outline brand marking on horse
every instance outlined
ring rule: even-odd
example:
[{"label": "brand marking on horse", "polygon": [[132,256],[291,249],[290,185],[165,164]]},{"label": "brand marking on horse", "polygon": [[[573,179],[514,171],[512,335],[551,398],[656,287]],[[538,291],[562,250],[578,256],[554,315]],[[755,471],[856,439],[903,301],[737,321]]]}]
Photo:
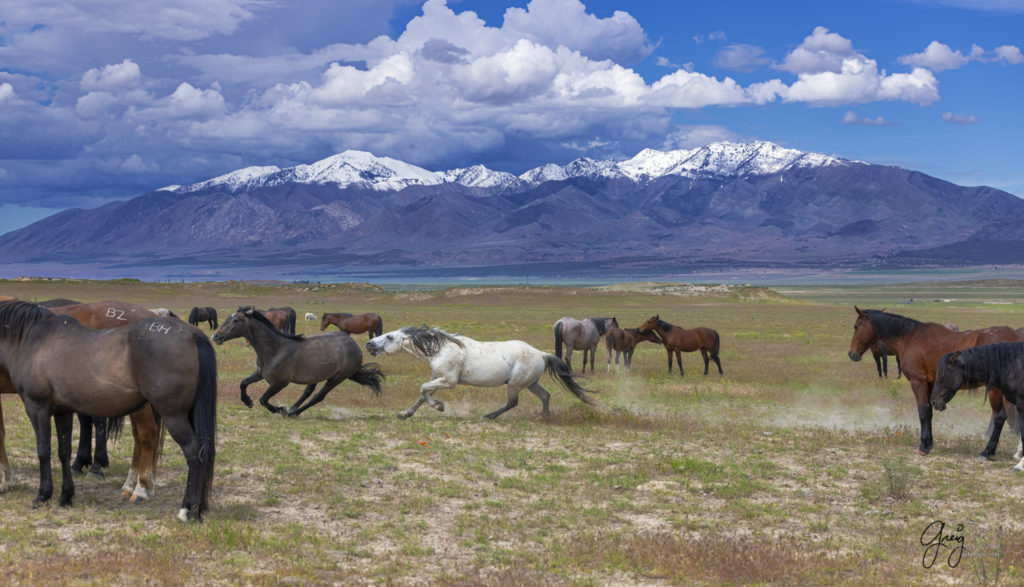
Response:
[{"label": "brand marking on horse", "polygon": [[155,332],[166,335],[171,332],[171,327],[161,322],[152,322],[148,328],[149,331]]},{"label": "brand marking on horse", "polygon": [[111,307],[106,308],[106,317],[115,319],[121,321],[127,321],[127,318],[125,316],[126,311]]}]

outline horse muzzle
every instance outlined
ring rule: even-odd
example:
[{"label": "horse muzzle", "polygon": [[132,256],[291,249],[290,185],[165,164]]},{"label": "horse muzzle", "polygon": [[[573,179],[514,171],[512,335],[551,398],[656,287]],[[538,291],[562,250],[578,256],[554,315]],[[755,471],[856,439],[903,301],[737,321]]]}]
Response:
[{"label": "horse muzzle", "polygon": [[849,358],[853,361],[855,362],[859,362],[862,358],[862,354],[854,350],[850,350],[848,354]]},{"label": "horse muzzle", "polygon": [[938,398],[933,396],[931,400],[931,404],[934,410],[942,412],[946,409],[947,403],[944,399]]},{"label": "horse muzzle", "polygon": [[371,355],[375,356],[382,353],[382,349],[376,344],[369,340],[366,344],[366,348]]},{"label": "horse muzzle", "polygon": [[211,339],[214,343],[218,345],[222,345],[225,342],[223,338],[219,336],[216,332],[211,338]]}]

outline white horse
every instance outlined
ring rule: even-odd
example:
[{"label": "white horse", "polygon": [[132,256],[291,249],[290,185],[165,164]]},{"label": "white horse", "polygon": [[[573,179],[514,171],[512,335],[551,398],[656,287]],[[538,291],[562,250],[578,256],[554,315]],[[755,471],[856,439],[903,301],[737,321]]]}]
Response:
[{"label": "white horse", "polygon": [[430,365],[432,379],[421,386],[420,396],[412,406],[397,415],[402,419],[412,416],[424,402],[439,411],[444,411],[444,403],[431,396],[437,389],[454,388],[459,383],[482,387],[494,387],[507,384],[507,403],[501,408],[484,416],[491,420],[517,405],[520,391],[526,387],[542,401],[544,417],[549,416],[549,392],[538,383],[545,370],[564,387],[586,403],[593,405],[593,401],[585,394],[592,392],[578,385],[566,363],[555,356],[538,350],[523,341],[480,342],[465,336],[448,334],[440,329],[425,327],[408,327],[380,335],[368,341],[366,347],[372,355],[389,354],[404,351]]},{"label": "white horse", "polygon": [[308,321],[317,321],[318,319],[316,315],[310,312],[306,312],[305,315],[305,320]]}]

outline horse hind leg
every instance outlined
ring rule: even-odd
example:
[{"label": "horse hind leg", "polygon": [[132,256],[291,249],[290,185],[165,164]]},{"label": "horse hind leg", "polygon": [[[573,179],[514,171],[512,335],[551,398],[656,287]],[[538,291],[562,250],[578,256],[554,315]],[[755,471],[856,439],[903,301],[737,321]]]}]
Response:
[{"label": "horse hind leg", "polygon": [[[286,416],[291,417],[296,417],[304,411],[323,400],[328,393],[335,387],[345,379],[340,379],[338,380],[328,380],[322,385],[320,391],[315,394],[306,404],[298,408],[292,407],[288,409]],[[315,386],[310,386],[311,388]]]},{"label": "horse hind leg", "polygon": [[5,493],[11,486],[13,479],[13,469],[8,459],[5,442],[6,442],[6,433],[4,425],[2,402],[0,402],[0,494]]},{"label": "horse hind leg", "polygon": [[485,418],[492,420],[496,418],[503,413],[517,406],[518,404],[518,397],[520,389],[509,384],[507,387],[507,403],[502,407],[495,411],[485,415]]},{"label": "horse hind leg", "polygon": [[77,416],[80,431],[79,436],[79,443],[75,459],[71,466],[72,472],[77,475],[84,475],[84,468],[93,464],[92,455],[93,417],[79,413]]},{"label": "horse hind leg", "polygon": [[707,349],[701,348],[700,352],[703,360],[705,369],[704,370],[704,376],[708,375],[709,371],[709,366],[710,360]]},{"label": "horse hind leg", "polygon": [[151,498],[155,485],[155,469],[159,448],[161,429],[154,416],[151,406],[147,404],[141,409],[131,414],[132,430],[134,442],[132,465],[125,483],[122,487],[122,497],[127,497],[130,503],[138,503]]},{"label": "horse hind leg", "polygon": [[311,395],[316,386],[315,383],[306,386],[304,390],[298,399],[287,410],[286,415],[294,415],[299,406]]},{"label": "horse hind leg", "polygon": [[550,397],[550,393],[539,384],[539,382],[536,382],[529,386],[529,390],[537,396],[542,402],[542,416],[546,418],[550,417],[549,403]]}]

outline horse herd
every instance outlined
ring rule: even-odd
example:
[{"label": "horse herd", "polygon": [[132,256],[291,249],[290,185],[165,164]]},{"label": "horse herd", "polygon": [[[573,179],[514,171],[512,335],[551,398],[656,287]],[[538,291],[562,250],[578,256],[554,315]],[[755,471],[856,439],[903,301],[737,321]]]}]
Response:
[{"label": "horse herd", "polygon": [[[115,434],[125,415],[130,416],[135,447],[122,494],[133,502],[149,498],[164,429],[180,446],[188,466],[186,490],[178,516],[183,521],[200,520],[208,507],[216,448],[217,365],[213,345],[244,337],[256,353],[256,370],[240,382],[240,401],[252,408],[246,387],[263,379],[269,385],[258,401],[270,412],[295,417],[319,402],[336,386],[349,379],[380,395],[385,376],[378,364],[364,363],[361,347],[349,335],[368,333],[367,351],[374,356],[405,352],[430,365],[431,375],[413,404],[397,416],[408,419],[424,403],[442,412],[445,405],[432,394],[460,383],[480,387],[506,386],[507,403],[484,417],[492,419],[517,405],[519,393],[526,388],[541,400],[543,415],[548,416],[550,394],[539,382],[545,372],[580,400],[591,405],[590,391],[579,384],[570,363],[574,349],[583,351],[583,373],[589,363],[593,372],[598,343],[604,335],[610,370],[613,351],[628,371],[636,345],[644,341],[665,346],[670,374],[674,355],[682,377],[681,352],[701,352],[706,376],[712,360],[722,375],[719,333],[707,327],[684,329],[653,315],[635,328],[620,328],[615,318],[559,319],[553,326],[555,353],[545,353],[522,341],[483,342],[427,326],[402,328],[384,334],[382,318],[376,314],[325,313],[321,318],[320,331],[334,324],[339,330],[312,336],[296,335],[296,312],[290,307],[263,309],[243,306],[221,323],[213,307],[193,307],[186,324],[171,313],[117,301],[85,303],[62,299],[38,303],[0,300],[0,393],[18,393],[35,431],[41,481],[34,508],[52,498],[50,420],[55,422],[63,476],[59,505],[70,506],[75,492],[71,474],[88,466],[94,475],[108,464],[104,446],[108,425]],[[858,309],[848,357],[857,362],[867,352],[895,355],[914,392],[921,421],[921,453],[929,453],[933,444],[931,428],[932,408],[942,411],[959,388],[986,385],[992,411],[991,435],[982,456],[993,456],[1008,409],[1024,389],[1024,341],[1024,333],[1004,326],[961,332],[940,324],[926,323],[882,311]],[[0,403],[0,493],[7,490],[13,473],[5,451],[2,408]],[[298,400],[288,407],[273,405],[272,398],[292,382],[306,385]],[[76,462],[71,462],[72,417],[77,412],[82,429]],[[96,429],[96,458],[91,457],[91,430]],[[203,323],[215,332],[209,338],[197,327]],[[1024,417],[1018,416],[1019,434],[1024,436]],[[1014,469],[1024,471],[1024,458]]]}]

